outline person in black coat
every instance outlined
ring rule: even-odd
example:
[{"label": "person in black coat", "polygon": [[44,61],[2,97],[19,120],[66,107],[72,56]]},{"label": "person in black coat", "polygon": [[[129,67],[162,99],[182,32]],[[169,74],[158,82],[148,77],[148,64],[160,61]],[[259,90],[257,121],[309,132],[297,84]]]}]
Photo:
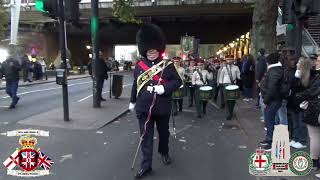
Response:
[{"label": "person in black coat", "polygon": [[2,79],[2,76],[5,76],[6,82],[6,92],[12,99],[12,101],[9,107],[9,109],[11,109],[15,108],[15,107],[18,102],[20,98],[17,95],[18,86],[19,80],[19,72],[21,69],[21,67],[18,61],[18,60],[15,59],[11,57],[10,57],[2,63],[0,71],[0,79]]},{"label": "person in black coat", "polygon": [[[101,101],[106,101],[106,99],[102,97],[102,92],[104,84],[104,80],[107,80],[108,78],[108,71],[112,70],[111,69],[111,67],[108,67],[103,58],[103,54],[102,51],[99,51],[99,57],[97,61],[97,65],[98,67],[97,71],[95,75],[97,82],[97,92],[99,97]],[[93,69],[92,63],[92,59],[91,59],[88,64],[88,70],[90,75],[92,76],[92,67]]]},{"label": "person in black coat", "polygon": [[297,65],[296,77],[300,79],[303,88],[301,92],[297,93],[295,97],[298,104],[299,108],[301,108],[303,112],[303,122],[307,124],[307,127],[310,140],[310,155],[313,161],[313,167],[316,171],[320,168],[320,164],[319,160],[320,156],[320,145],[319,147],[320,141],[320,59],[318,56],[318,60],[315,62],[315,66],[313,69],[311,66],[311,60],[306,58],[300,58],[300,59]]},{"label": "person in black coat", "polygon": [[255,67],[255,76],[257,87],[256,94],[257,92],[258,96],[257,104],[259,104],[260,98],[259,93],[260,95],[260,89],[261,81],[263,78],[267,70],[267,65],[265,53],[265,49],[260,49],[258,53],[259,57],[257,59]]},{"label": "person in black coat", "polygon": [[243,64],[242,70],[242,74],[244,93],[244,100],[247,101],[253,100],[253,88],[255,76],[254,69],[255,69],[253,57],[252,55],[248,55],[246,59]]},{"label": "person in black coat", "polygon": [[290,94],[288,98],[287,108],[288,110],[288,114],[291,118],[288,118],[289,129],[289,133],[291,141],[290,141],[289,145],[292,147],[297,148],[301,147],[302,148],[306,147],[307,139],[307,128],[305,124],[304,122],[303,124],[303,113],[296,101],[295,96],[303,90],[303,88],[301,82],[299,78],[295,77],[296,67],[296,58],[289,58],[288,61],[288,65],[286,69],[285,70],[288,77],[287,79],[290,84]]},{"label": "person in black coat", "polygon": [[265,110],[265,114],[267,130],[266,138],[264,141],[260,142],[260,144],[265,146],[264,150],[271,150],[271,147],[273,135],[276,114],[282,105],[282,98],[280,94],[280,89],[282,81],[283,75],[283,69],[282,65],[279,61],[280,54],[276,53],[272,53],[274,54],[270,54],[267,58],[268,65],[268,69],[264,79],[261,86],[261,90],[263,101],[263,102],[266,106]]},{"label": "person in black coat", "polygon": [[[137,62],[134,73],[134,80],[129,107],[132,112],[135,107],[139,123],[141,136],[142,138],[141,147],[143,158],[141,164],[141,168],[135,176],[137,179],[142,178],[150,174],[152,170],[152,163],[154,128],[155,122],[159,135],[159,142],[158,151],[161,155],[163,163],[167,165],[171,163],[171,158],[169,155],[169,149],[168,145],[169,141],[169,122],[171,110],[172,93],[182,85],[182,81],[174,65],[169,61],[163,60],[161,56],[165,49],[165,38],[163,32],[158,26],[151,24],[144,24],[138,32],[136,38],[138,46],[139,52],[143,58]],[[145,72],[149,69],[156,66],[159,68],[165,67],[164,70],[157,73],[153,73],[149,76],[144,76]],[[150,120],[148,121],[148,116],[151,112]],[[162,62],[161,66],[157,65]],[[143,83],[140,82],[142,78]]]}]

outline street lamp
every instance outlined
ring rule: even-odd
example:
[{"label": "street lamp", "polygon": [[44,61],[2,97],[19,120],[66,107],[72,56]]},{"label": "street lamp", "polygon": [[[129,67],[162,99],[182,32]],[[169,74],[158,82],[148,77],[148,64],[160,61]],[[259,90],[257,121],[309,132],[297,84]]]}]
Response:
[{"label": "street lamp", "polygon": [[87,44],[86,49],[90,50],[92,48],[90,47],[92,46],[88,45]]}]

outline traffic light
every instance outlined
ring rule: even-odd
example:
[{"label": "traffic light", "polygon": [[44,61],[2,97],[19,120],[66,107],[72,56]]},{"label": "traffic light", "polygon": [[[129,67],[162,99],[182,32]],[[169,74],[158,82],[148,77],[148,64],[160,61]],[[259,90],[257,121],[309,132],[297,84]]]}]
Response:
[{"label": "traffic light", "polygon": [[81,0],[65,0],[65,15],[66,21],[73,22],[77,22],[79,19],[80,14],[79,9],[79,4]]},{"label": "traffic light", "polygon": [[35,6],[37,10],[42,12],[48,16],[54,19],[58,16],[58,7],[57,0],[36,0],[36,2]]}]

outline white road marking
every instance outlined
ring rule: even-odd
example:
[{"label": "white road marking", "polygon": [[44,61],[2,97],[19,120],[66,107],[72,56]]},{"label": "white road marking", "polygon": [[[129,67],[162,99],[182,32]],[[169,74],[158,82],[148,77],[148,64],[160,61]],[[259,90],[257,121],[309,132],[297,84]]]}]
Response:
[{"label": "white road marking", "polygon": [[0,106],[0,108],[9,108],[9,106]]},{"label": "white road marking", "polygon": [[94,95],[90,95],[88,96],[77,101],[77,102],[81,102],[93,96]]},{"label": "white road marking", "polygon": [[61,158],[59,162],[61,163],[68,159],[70,159],[71,160],[73,156],[71,155],[73,154],[69,154],[61,156]]},{"label": "white road marking", "polygon": [[[86,100],[94,96],[92,94],[79,100],[76,102],[81,102]],[[127,85],[123,85],[123,88],[133,85],[131,84],[125,84]],[[109,91],[106,91],[104,92],[101,93],[104,94],[111,92]]]},{"label": "white road marking", "polygon": [[[28,94],[39,92],[49,91],[52,90],[60,89],[63,88],[59,86],[59,87],[50,88],[37,90],[29,91],[16,94],[19,96],[23,95]],[[90,81],[88,82],[84,82],[72,84],[69,84],[68,87],[74,86],[78,85],[91,83]],[[11,97],[9,96],[3,96],[5,97],[1,97],[1,99],[6,99]]]}]

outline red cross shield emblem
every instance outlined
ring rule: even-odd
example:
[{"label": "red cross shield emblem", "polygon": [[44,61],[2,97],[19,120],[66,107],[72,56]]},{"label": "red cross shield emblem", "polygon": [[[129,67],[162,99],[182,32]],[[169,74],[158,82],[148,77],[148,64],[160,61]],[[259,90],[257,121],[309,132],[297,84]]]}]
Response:
[{"label": "red cross shield emblem", "polygon": [[37,168],[37,167],[38,161],[37,163],[38,157],[38,152],[36,150],[32,149],[24,149],[19,152],[19,165],[23,170],[28,171],[32,171]]},{"label": "red cross shield emblem", "polygon": [[264,169],[266,164],[268,163],[268,160],[266,156],[264,155],[256,155],[255,158],[254,162],[258,170],[259,169]]}]

